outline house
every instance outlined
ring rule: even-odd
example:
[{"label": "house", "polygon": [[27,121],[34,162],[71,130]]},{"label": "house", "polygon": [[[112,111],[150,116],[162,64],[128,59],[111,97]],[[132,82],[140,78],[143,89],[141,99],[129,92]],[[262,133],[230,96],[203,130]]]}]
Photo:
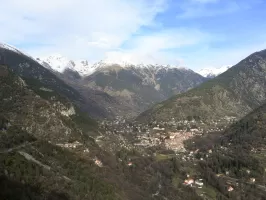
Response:
[{"label": "house", "polygon": [[255,183],[255,178],[250,178],[250,182],[253,183]]},{"label": "house", "polygon": [[191,185],[194,183],[194,179],[186,179],[185,181],[184,179],[184,184],[187,185],[193,186]]},{"label": "house", "polygon": [[203,182],[199,181],[201,180],[197,180],[196,179],[195,184],[199,186],[203,186],[204,185]]},{"label": "house", "polygon": [[164,130],[166,129],[164,128],[154,127],[153,130],[165,131]]},{"label": "house", "polygon": [[103,167],[103,165],[101,161],[99,159],[95,158],[94,160],[95,164],[99,167]]},{"label": "house", "polygon": [[87,147],[86,149],[82,151],[85,153],[88,153],[89,151],[89,149]]},{"label": "house", "polygon": [[231,186],[228,187],[228,192],[230,192],[234,190],[235,189]]},{"label": "house", "polygon": [[171,140],[175,138],[175,135],[170,135],[170,138]]}]

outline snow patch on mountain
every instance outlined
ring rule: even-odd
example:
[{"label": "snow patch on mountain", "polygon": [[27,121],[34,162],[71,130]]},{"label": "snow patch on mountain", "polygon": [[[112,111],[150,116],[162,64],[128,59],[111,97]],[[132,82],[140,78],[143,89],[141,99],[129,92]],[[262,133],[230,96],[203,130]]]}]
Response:
[{"label": "snow patch on mountain", "polygon": [[24,55],[34,60],[36,60],[34,58],[24,52],[23,52],[17,48],[11,45],[3,43],[0,42],[0,48],[15,52],[16,53],[22,55]]},{"label": "snow patch on mountain", "polygon": [[124,68],[132,68],[141,70],[146,69],[154,71],[164,70],[177,69],[187,71],[191,71],[191,70],[184,67],[181,67],[173,65],[146,64],[141,63],[137,64],[129,62],[123,60],[114,62],[114,61],[106,59],[95,63],[88,62],[87,60],[78,60],[74,61],[68,58],[63,56],[60,54],[54,54],[46,57],[38,58],[35,59],[28,55],[22,51],[16,48],[11,45],[3,43],[0,42],[0,48],[9,50],[19,54],[24,55],[36,61],[47,69],[62,73],[67,69],[77,72],[82,76],[87,76],[92,74],[96,71],[101,69],[105,69],[111,66],[118,66]]},{"label": "snow patch on mountain", "polygon": [[2,43],[0,43],[0,48],[6,49],[20,54],[23,54],[21,51],[14,47],[10,45]]},{"label": "snow patch on mountain", "polygon": [[54,54],[52,55],[47,57],[41,58],[37,58],[37,61],[42,65],[47,68],[51,69],[57,72],[62,73],[67,69],[78,72],[81,75],[87,75],[93,73],[94,71],[92,64],[85,60],[81,60],[75,61],[69,59],[59,54]]},{"label": "snow patch on mountain", "polygon": [[55,54],[50,56],[42,58],[37,58],[37,61],[45,67],[51,69],[60,73],[62,73],[67,69],[78,72],[81,76],[87,76],[92,74],[96,71],[101,69],[105,69],[111,66],[118,66],[123,68],[148,69],[154,70],[157,71],[163,69],[167,70],[170,69],[189,70],[191,70],[186,68],[169,65],[151,65],[139,64],[135,65],[128,62],[113,62],[102,60],[98,62],[94,63],[91,63],[86,60],[81,60],[73,61],[59,54]]},{"label": "snow patch on mountain", "polygon": [[40,64],[42,64],[46,63],[54,70],[58,72],[63,73],[67,67],[68,68],[73,69],[74,67],[72,62],[66,58],[62,56],[59,54],[56,54],[49,56],[42,59],[37,59]]},{"label": "snow patch on mountain", "polygon": [[226,65],[228,66],[223,66],[219,68],[205,68],[198,71],[198,74],[202,75],[204,77],[209,78],[213,78],[221,74],[229,69],[232,65]]}]

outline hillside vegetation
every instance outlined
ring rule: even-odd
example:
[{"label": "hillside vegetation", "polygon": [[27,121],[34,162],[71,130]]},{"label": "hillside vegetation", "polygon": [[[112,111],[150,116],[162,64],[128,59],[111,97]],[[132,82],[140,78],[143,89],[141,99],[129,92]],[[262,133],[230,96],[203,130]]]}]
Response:
[{"label": "hillside vegetation", "polygon": [[[94,138],[98,133],[97,123],[82,113],[65,97],[53,92],[48,87],[37,81],[33,86],[30,79],[23,79],[17,75],[7,66],[0,66],[0,141],[0,184],[1,188],[0,193],[1,199],[59,199],[66,200],[70,199],[107,200],[142,200],[166,198],[170,200],[177,199],[200,199],[194,191],[181,185],[177,188],[172,183],[172,177],[182,177],[177,169],[178,161],[174,159],[164,161],[160,161],[150,157],[145,157],[137,152],[125,149],[113,155],[101,149],[95,142]],[[131,167],[127,164],[130,158],[134,158],[134,166]],[[157,191],[161,192],[160,196],[156,196]]]},{"label": "hillside vegetation", "polygon": [[[187,148],[191,150],[199,149],[196,157],[201,158],[207,158],[203,161],[200,161],[199,165],[203,176],[209,184],[216,188],[222,194],[231,199],[248,199],[246,200],[255,199],[265,199],[266,193],[266,159],[265,155],[266,151],[266,103],[260,107],[229,127],[226,131],[216,134],[209,134],[201,138],[194,138],[186,142]],[[228,184],[232,185],[236,190],[232,193],[228,193],[227,190]],[[255,182],[251,181],[253,178]]]}]

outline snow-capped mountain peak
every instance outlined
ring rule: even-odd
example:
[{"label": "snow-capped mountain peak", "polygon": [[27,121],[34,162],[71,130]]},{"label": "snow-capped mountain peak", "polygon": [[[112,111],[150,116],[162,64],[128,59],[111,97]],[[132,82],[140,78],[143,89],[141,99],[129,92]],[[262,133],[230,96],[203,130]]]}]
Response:
[{"label": "snow-capped mountain peak", "polygon": [[55,54],[50,56],[42,58],[37,58],[37,61],[44,66],[44,67],[49,68],[60,73],[63,73],[66,69],[70,69],[77,72],[82,76],[86,76],[91,74],[100,69],[104,69],[108,67],[109,66],[114,66],[116,65],[123,68],[135,68],[142,69],[147,68],[155,70],[165,69],[165,70],[169,69],[190,70],[188,69],[183,67],[179,67],[171,65],[161,65],[157,64],[153,65],[150,64],[146,65],[142,63],[136,65],[129,62],[113,62],[106,60],[100,60],[99,62],[93,63],[88,62],[90,61],[85,60],[81,60],[73,61],[59,54]]},{"label": "snow-capped mountain peak", "polygon": [[226,65],[228,66],[223,66],[219,68],[204,68],[198,71],[198,73],[204,77],[209,78],[213,78],[221,74],[229,69],[232,65]]},{"label": "snow-capped mountain peak", "polygon": [[57,54],[53,54],[53,55],[43,58],[39,59],[38,57],[37,60],[41,65],[48,64],[52,69],[61,73],[63,73],[67,68],[74,69],[75,66],[73,61],[72,61],[67,58],[62,56],[63,55]]}]

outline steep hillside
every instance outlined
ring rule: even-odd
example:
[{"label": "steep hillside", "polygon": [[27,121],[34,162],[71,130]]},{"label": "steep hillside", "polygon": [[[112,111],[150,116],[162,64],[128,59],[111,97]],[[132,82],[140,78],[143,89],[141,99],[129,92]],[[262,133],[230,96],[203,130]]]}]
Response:
[{"label": "steep hillside", "polygon": [[226,117],[234,117],[238,118],[242,117],[265,102],[266,98],[266,50],[258,52],[251,55],[237,64],[221,75],[185,93],[173,97],[168,100],[158,104],[149,110],[141,114],[136,120],[143,121],[157,120],[166,121],[173,118],[176,120],[186,119],[191,117],[195,119],[202,120],[218,119]]},{"label": "steep hillside", "polygon": [[[26,199],[32,198],[35,199],[66,199],[70,195],[71,199],[79,199],[83,195],[78,196],[74,189],[74,183],[80,182],[77,177],[68,178],[68,170],[71,170],[70,166],[66,167],[66,160],[73,162],[76,157],[56,146],[56,145],[76,142],[84,149],[93,147],[93,140],[89,140],[97,128],[97,124],[92,120],[81,115],[72,103],[65,98],[52,91],[39,81],[36,81],[34,87],[26,81],[12,72],[7,66],[0,66],[0,97],[1,101],[0,108],[0,144],[1,164],[0,168],[1,184],[2,188],[0,194],[1,198],[6,199],[18,199],[22,196]],[[65,187],[70,187],[73,193],[71,193],[66,196],[62,190]],[[11,193],[14,188],[19,193]],[[36,85],[43,86],[37,89]],[[100,185],[108,185],[99,182]],[[60,167],[64,168],[59,172]],[[67,155],[68,159],[64,159]],[[103,193],[102,196],[107,196]]]},{"label": "steep hillside", "polygon": [[77,72],[70,69],[66,69],[63,73],[53,72],[58,77],[63,80],[69,85],[77,90],[85,99],[92,100],[102,107],[103,108],[108,112],[107,118],[112,119],[116,117],[117,116],[122,116],[131,118],[136,116],[136,114],[132,109],[130,102],[125,102],[123,98],[112,96],[106,92],[94,87],[87,87],[89,86],[83,84],[82,82],[83,78]]},{"label": "steep hillside", "polygon": [[73,120],[84,118],[87,124],[88,130],[92,131],[97,128],[97,123],[89,118],[85,118],[68,99],[58,94],[40,82],[36,81],[35,80],[34,85],[27,79],[23,79],[12,72],[11,69],[5,66],[0,66],[0,73],[1,78],[0,82],[1,88],[0,92],[1,98],[1,103],[0,107],[1,113],[12,125],[21,127],[22,129],[43,139],[50,140],[54,142],[65,142],[72,139],[81,138],[81,130],[78,129],[72,121]]},{"label": "steep hillside", "polygon": [[[266,161],[265,155],[266,149],[266,104],[264,104],[231,126],[223,132],[214,134],[209,134],[203,137],[194,138],[187,142],[187,148],[192,151],[197,149],[197,153],[195,156],[198,158],[204,158],[204,160],[199,163],[201,169],[202,177],[224,195],[225,195],[231,199],[265,199],[266,191],[266,175],[265,171]],[[229,187],[230,184],[234,190],[231,194],[225,189]]]},{"label": "steep hillside", "polygon": [[66,97],[71,100],[74,104],[81,108],[85,112],[86,112],[91,116],[97,118],[104,118],[110,116],[110,112],[99,104],[92,98],[88,94],[85,99],[79,92],[68,85],[54,74],[50,71],[38,63],[38,62],[16,49],[14,49],[6,45],[5,46],[1,45],[0,48],[0,64],[5,64],[9,66],[15,73],[23,78],[28,81],[28,84],[35,85],[37,89],[40,85],[36,85],[36,81],[41,83],[45,87],[49,88],[49,89]]},{"label": "steep hillside", "polygon": [[123,67],[119,65],[111,65],[100,69],[91,75],[84,78],[80,83],[85,86],[106,92],[110,95],[119,99],[128,107],[130,107],[130,113],[135,113],[135,115],[143,111],[158,102],[166,99],[173,95],[187,91],[187,90],[196,86],[205,81],[203,77],[190,70],[184,69],[159,66],[144,66],[140,67],[134,66]]}]

